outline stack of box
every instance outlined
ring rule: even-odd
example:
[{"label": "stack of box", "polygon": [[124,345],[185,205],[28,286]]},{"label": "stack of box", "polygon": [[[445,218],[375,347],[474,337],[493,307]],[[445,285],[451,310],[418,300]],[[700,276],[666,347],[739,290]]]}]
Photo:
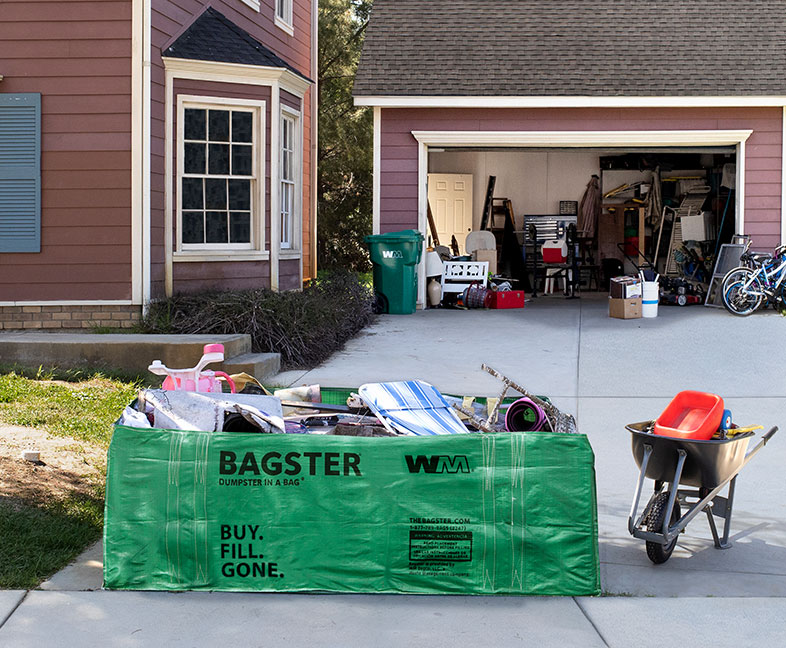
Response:
[{"label": "stack of box", "polygon": [[611,278],[610,284],[609,305],[609,316],[613,318],[628,319],[642,318],[642,286],[641,281],[638,277],[626,276]]}]

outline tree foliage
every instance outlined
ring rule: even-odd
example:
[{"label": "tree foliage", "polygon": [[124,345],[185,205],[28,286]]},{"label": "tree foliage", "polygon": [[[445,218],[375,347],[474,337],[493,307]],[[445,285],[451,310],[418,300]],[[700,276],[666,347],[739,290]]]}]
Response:
[{"label": "tree foliage", "polygon": [[363,236],[371,233],[372,221],[373,114],[370,108],[354,107],[352,89],[372,0],[319,0],[319,120],[318,155],[318,255],[320,268],[344,268],[361,271],[371,268]]}]

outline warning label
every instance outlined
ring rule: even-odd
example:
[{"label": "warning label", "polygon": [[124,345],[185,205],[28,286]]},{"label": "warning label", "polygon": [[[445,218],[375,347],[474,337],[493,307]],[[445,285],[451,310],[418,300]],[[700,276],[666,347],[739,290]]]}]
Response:
[{"label": "warning label", "polygon": [[409,531],[409,562],[468,562],[472,560],[472,532],[433,531]]}]

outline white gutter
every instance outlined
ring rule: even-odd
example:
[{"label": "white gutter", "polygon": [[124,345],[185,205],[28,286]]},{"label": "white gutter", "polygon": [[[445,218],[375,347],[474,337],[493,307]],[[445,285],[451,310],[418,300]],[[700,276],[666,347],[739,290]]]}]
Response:
[{"label": "white gutter", "polygon": [[786,105],[786,96],[740,96],[724,97],[680,96],[618,97],[577,96],[356,96],[354,100],[356,106],[377,106],[385,108],[592,108],[596,107],[611,108],[672,107],[682,108],[699,107],[781,107]]}]

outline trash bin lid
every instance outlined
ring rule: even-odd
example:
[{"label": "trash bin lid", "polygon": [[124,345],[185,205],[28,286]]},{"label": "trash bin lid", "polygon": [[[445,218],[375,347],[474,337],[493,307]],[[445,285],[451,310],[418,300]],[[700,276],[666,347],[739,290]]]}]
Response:
[{"label": "trash bin lid", "polygon": [[421,242],[425,240],[425,238],[421,232],[413,229],[405,230],[375,235],[367,235],[364,240],[368,243],[381,242],[386,242],[388,243],[406,241],[404,242]]}]

